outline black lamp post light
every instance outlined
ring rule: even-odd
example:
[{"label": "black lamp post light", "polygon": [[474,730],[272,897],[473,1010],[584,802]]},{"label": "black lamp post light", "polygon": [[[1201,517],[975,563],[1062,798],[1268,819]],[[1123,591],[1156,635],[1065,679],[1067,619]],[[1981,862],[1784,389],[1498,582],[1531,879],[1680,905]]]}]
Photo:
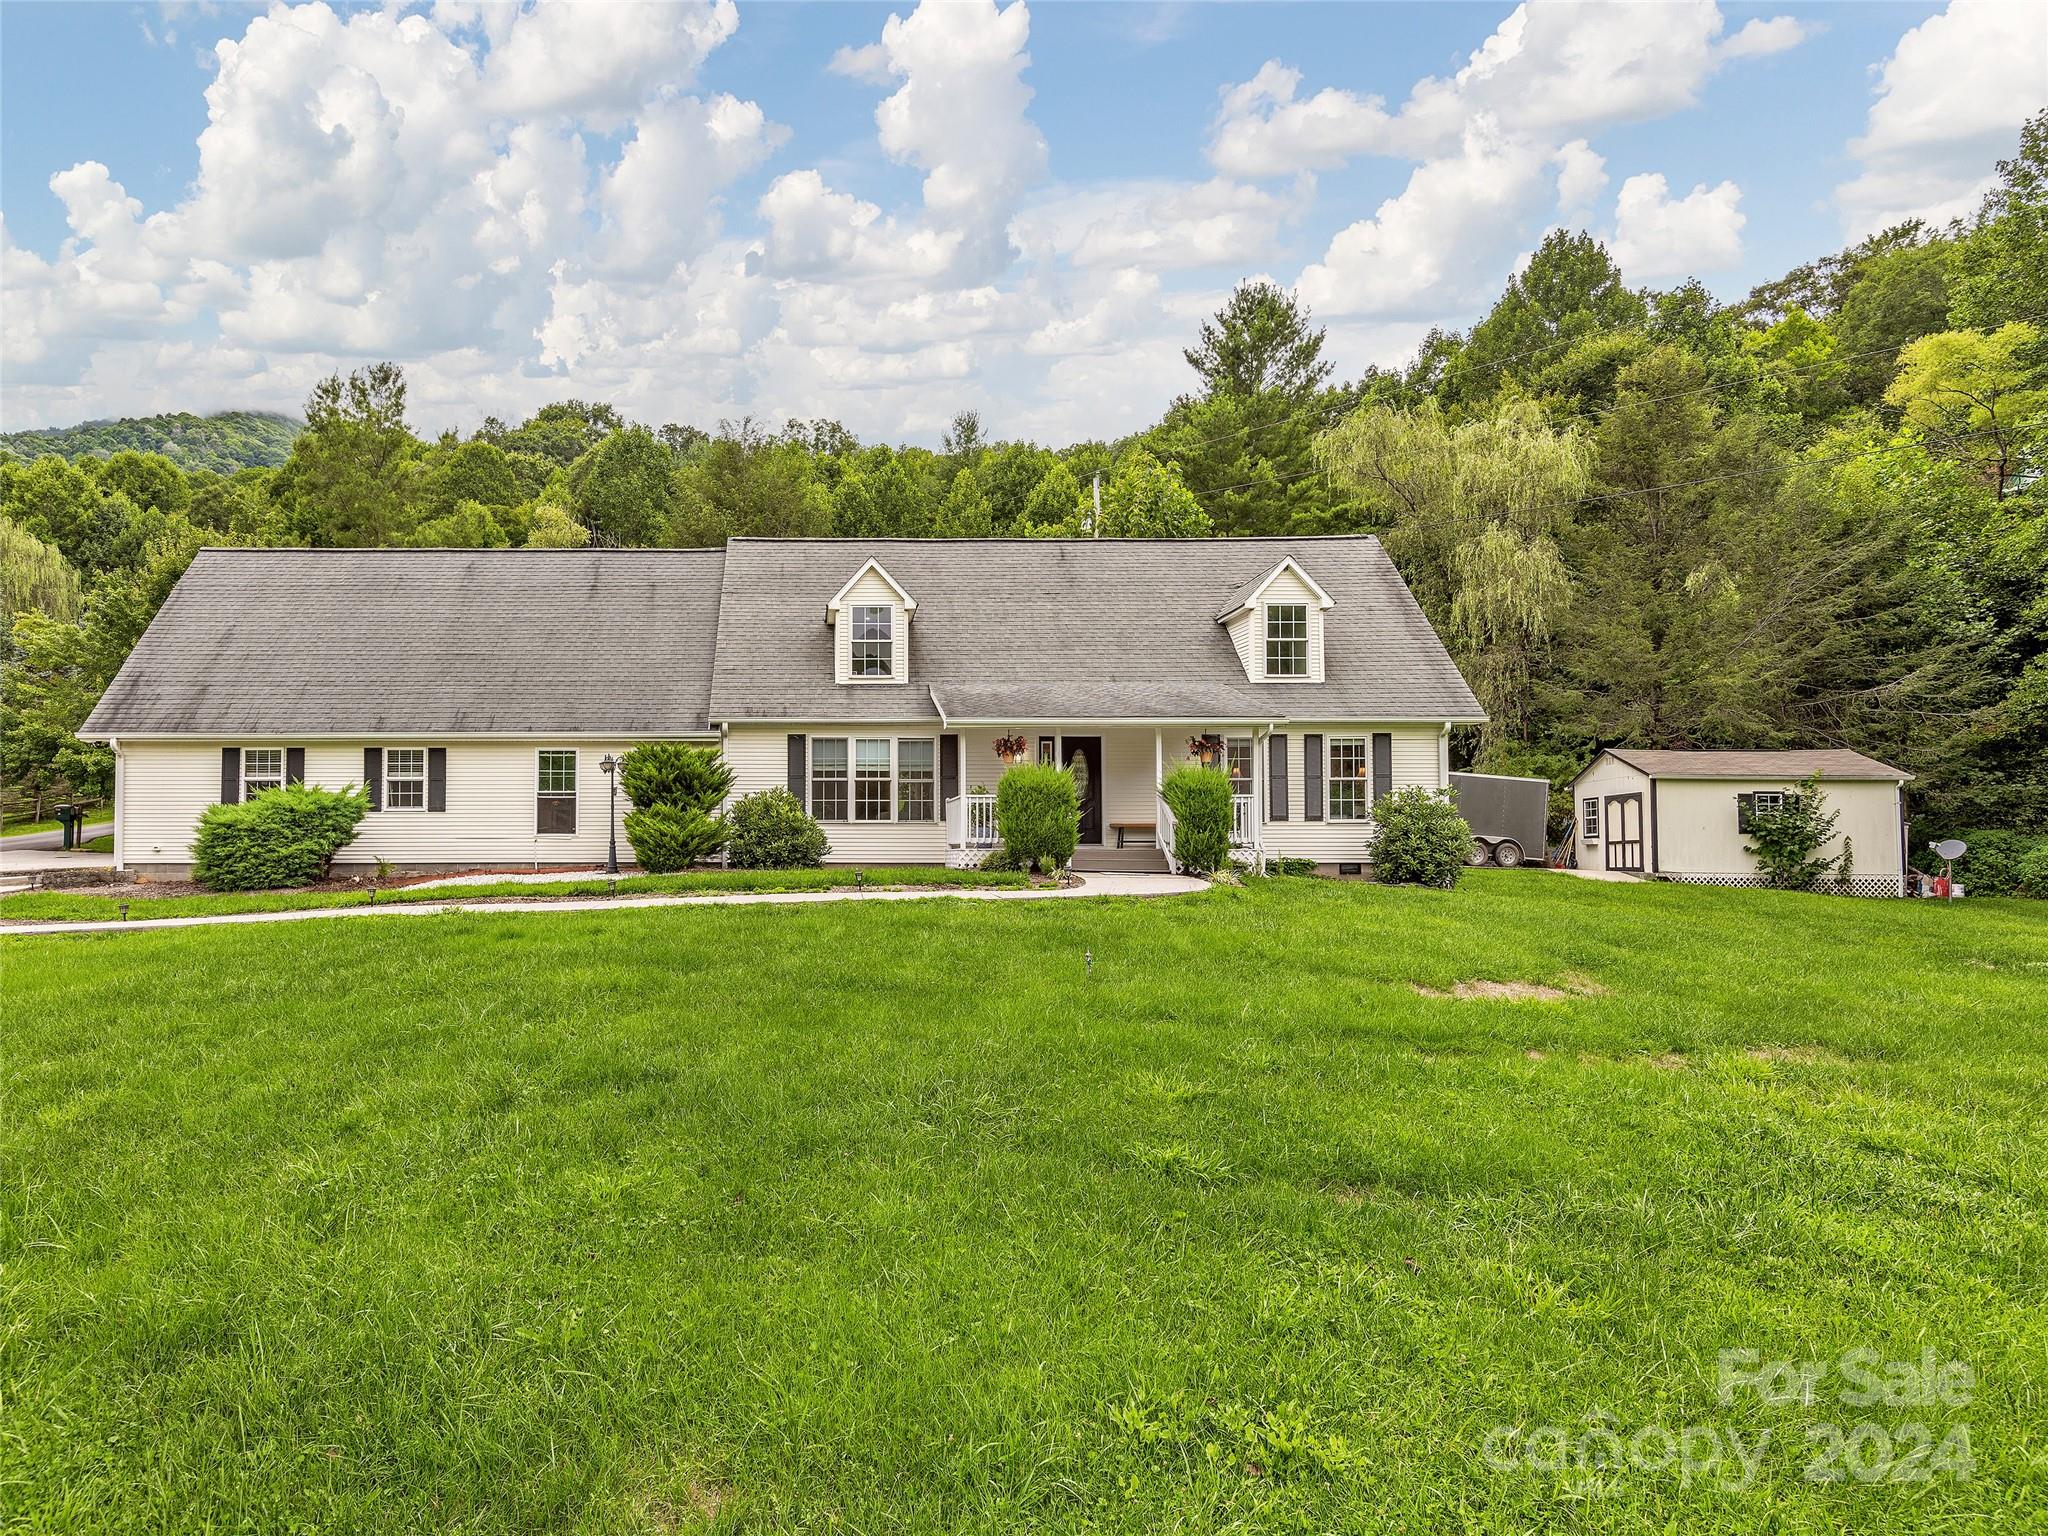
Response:
[{"label": "black lamp post light", "polygon": [[616,842],[617,815],[616,811],[617,773],[622,761],[615,755],[608,753],[598,765],[607,776],[610,786],[610,806],[608,818],[609,841],[606,874],[616,876],[620,871],[617,855]]}]

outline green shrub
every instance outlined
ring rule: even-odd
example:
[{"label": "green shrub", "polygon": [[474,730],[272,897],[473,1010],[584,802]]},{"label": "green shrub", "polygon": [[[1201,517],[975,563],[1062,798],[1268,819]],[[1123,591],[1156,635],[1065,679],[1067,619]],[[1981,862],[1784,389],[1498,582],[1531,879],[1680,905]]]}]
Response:
[{"label": "green shrub", "polygon": [[337,852],[352,840],[370,805],[366,791],[353,786],[337,792],[296,783],[258,794],[242,803],[213,805],[201,814],[194,846],[193,879],[215,890],[238,891],[306,885],[326,877]]},{"label": "green shrub", "polygon": [[1028,872],[1025,863],[1006,845],[998,843],[982,860],[976,868],[990,872]]},{"label": "green shrub", "polygon": [[663,806],[695,809],[714,816],[732,787],[733,773],[718,749],[664,741],[638,745],[625,754],[620,771],[620,786],[636,808]]},{"label": "green shrub", "polygon": [[2048,840],[2004,830],[1986,829],[1961,833],[1969,851],[1956,864],[1956,876],[1972,895],[2000,896],[2022,894],[2022,871],[2029,857],[2048,849]]},{"label": "green shrub", "polygon": [[1798,791],[1786,795],[1781,810],[1752,814],[1749,830],[1750,842],[1744,847],[1757,861],[1760,872],[1772,887],[1794,890],[1813,890],[1832,873],[1844,882],[1853,863],[1853,853],[1845,848],[1846,864],[1817,855],[1832,837],[1840,815],[1829,811],[1818,773],[1803,781]]},{"label": "green shrub", "polygon": [[1228,857],[1233,795],[1228,775],[1216,769],[1189,765],[1174,769],[1164,778],[1160,794],[1174,817],[1173,857],[1184,872],[1202,875],[1215,874]]},{"label": "green shrub", "polygon": [[2048,901],[2048,839],[2039,839],[2033,848],[2019,859],[2015,884],[2015,895]]},{"label": "green shrub", "polygon": [[1457,811],[1448,795],[1413,786],[1386,794],[1373,808],[1374,828],[1367,853],[1377,880],[1389,883],[1411,883],[1450,889],[1463,873],[1472,842],[1471,829]]},{"label": "green shrub", "polygon": [[1011,767],[999,781],[996,793],[997,832],[1002,843],[1022,865],[1050,874],[1071,861],[1078,840],[1079,796],[1073,776],[1066,769],[1030,764]]},{"label": "green shrub", "polygon": [[633,805],[623,824],[640,868],[656,873],[670,873],[717,854],[725,846],[730,826],[717,812],[733,783],[733,773],[717,749],[670,742],[639,744],[625,755],[619,771],[621,783]]},{"label": "green shrub", "polygon": [[819,868],[830,850],[825,832],[786,788],[777,787],[744,796],[733,805],[729,814],[728,860],[734,867],[748,869]]},{"label": "green shrub", "polygon": [[1299,857],[1277,857],[1266,860],[1266,871],[1269,875],[1286,876],[1313,876],[1316,872],[1316,860]]},{"label": "green shrub", "polygon": [[699,861],[710,858],[726,845],[729,828],[724,819],[705,815],[701,810],[659,804],[630,811],[624,819],[624,828],[639,866],[647,872],[660,874],[680,871]]}]

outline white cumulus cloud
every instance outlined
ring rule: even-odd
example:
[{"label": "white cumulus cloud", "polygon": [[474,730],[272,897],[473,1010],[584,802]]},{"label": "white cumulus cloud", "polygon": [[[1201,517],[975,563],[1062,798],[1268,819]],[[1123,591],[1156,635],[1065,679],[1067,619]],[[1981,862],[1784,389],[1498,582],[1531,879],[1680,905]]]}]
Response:
[{"label": "white cumulus cloud", "polygon": [[1740,208],[1741,190],[1732,180],[1710,188],[1701,183],[1682,198],[1672,198],[1663,174],[1645,174],[1628,177],[1618,194],[1611,254],[1627,279],[1637,283],[1668,280],[1729,269],[1739,263],[1745,217]]}]

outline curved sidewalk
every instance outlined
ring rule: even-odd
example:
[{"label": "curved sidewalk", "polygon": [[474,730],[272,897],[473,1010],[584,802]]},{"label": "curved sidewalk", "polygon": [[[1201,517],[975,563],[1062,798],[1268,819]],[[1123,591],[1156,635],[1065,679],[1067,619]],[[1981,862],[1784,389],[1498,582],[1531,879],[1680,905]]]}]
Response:
[{"label": "curved sidewalk", "polygon": [[1191,894],[1209,888],[1204,880],[1172,875],[1095,872],[1080,876],[1078,886],[1018,889],[933,888],[929,889],[895,888],[798,892],[716,892],[700,894],[541,899],[448,900],[279,911],[115,920],[0,923],[0,937],[121,932],[319,919],[427,915],[458,911],[475,914],[498,913],[600,912],[650,908],[733,905],[791,905],[840,901],[870,902],[939,899],[978,901],[1045,900],[1116,896],[1148,897]]}]

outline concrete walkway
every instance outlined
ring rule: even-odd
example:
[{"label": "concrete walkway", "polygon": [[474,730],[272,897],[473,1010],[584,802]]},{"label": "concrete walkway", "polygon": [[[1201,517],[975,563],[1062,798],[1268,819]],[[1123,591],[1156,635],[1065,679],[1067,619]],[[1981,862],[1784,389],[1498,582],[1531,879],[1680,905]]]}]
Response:
[{"label": "concrete walkway", "polygon": [[120,932],[336,918],[435,915],[452,911],[480,913],[582,913],[685,906],[792,905],[842,901],[872,902],[941,899],[980,901],[1016,901],[1118,896],[1151,897],[1190,894],[1209,888],[1207,882],[1183,876],[1102,872],[1083,875],[1079,885],[1070,887],[910,889],[898,887],[814,892],[720,892],[700,894],[487,901],[464,905],[459,899],[284,911],[118,920],[0,923],[0,937]]}]

